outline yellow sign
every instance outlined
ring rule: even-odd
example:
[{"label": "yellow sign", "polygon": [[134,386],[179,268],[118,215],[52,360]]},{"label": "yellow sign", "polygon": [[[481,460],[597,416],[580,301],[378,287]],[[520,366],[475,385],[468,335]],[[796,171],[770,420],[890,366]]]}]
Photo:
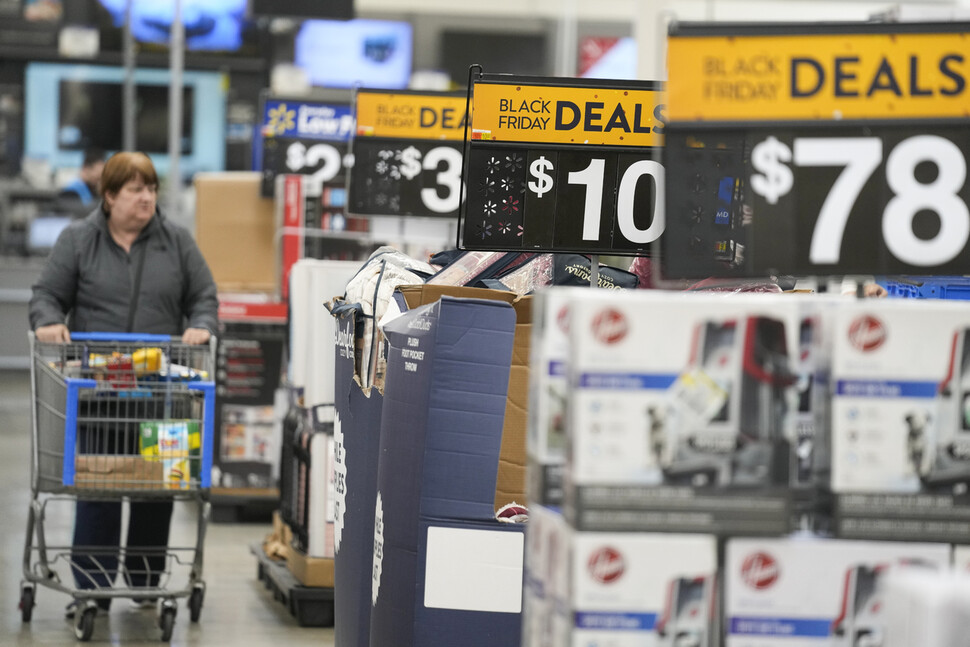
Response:
[{"label": "yellow sign", "polygon": [[970,24],[964,33],[863,33],[719,36],[671,35],[668,41],[668,116],[671,121],[735,121],[930,118],[970,118]]},{"label": "yellow sign", "polygon": [[467,99],[464,95],[401,93],[382,93],[360,90],[356,97],[357,135],[429,140],[463,140],[466,120],[465,116]]},{"label": "yellow sign", "polygon": [[666,120],[662,91],[630,88],[608,88],[545,86],[510,84],[478,83],[473,88],[471,135],[473,139],[513,142],[633,146],[640,147],[661,146],[663,130]]}]

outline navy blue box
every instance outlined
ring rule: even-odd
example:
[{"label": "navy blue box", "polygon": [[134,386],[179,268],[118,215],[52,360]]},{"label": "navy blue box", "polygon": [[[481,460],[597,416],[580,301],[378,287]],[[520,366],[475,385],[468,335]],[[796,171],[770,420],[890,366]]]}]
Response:
[{"label": "navy blue box", "polygon": [[353,312],[336,318],[335,359],[335,510],[334,609],[335,647],[368,647],[370,640],[371,584],[378,454],[383,398],[375,387],[368,398],[354,378],[355,319]]},{"label": "navy blue box", "polygon": [[[388,352],[377,479],[378,489],[375,520],[370,646],[375,647],[507,646],[518,644],[521,624],[520,609],[501,611],[426,606],[426,574],[443,575],[428,559],[429,527],[471,532],[468,539],[502,547],[494,557],[507,565],[505,580],[517,578],[519,600],[521,596],[521,529],[494,520],[494,503],[516,319],[514,309],[504,302],[444,297],[437,302],[413,309],[384,326]],[[459,604],[475,607],[474,599]],[[474,589],[472,576],[465,590]],[[486,563],[494,556],[484,555]]]}]

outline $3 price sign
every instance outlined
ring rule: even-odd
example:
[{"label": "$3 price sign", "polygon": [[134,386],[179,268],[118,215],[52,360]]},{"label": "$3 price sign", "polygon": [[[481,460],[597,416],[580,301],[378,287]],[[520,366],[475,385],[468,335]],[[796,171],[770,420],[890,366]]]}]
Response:
[{"label": "$3 price sign", "polygon": [[407,141],[370,138],[356,138],[354,145],[355,164],[350,174],[350,211],[364,215],[400,215],[455,216],[460,206],[462,157],[460,142],[445,144],[437,142]]},{"label": "$3 price sign", "polygon": [[[843,262],[842,251],[851,215],[870,224],[867,235],[880,238],[886,249],[901,263],[916,268],[938,267],[952,262],[963,253],[970,238],[970,211],[968,207],[967,166],[967,141],[961,146],[953,141],[967,138],[966,134],[946,136],[922,131],[908,136],[816,137],[791,137],[792,146],[772,135],[756,144],[751,153],[750,189],[768,203],[768,219],[773,207],[781,208],[787,201],[810,202],[818,187],[805,178],[807,168],[834,167],[838,174],[828,190],[817,212],[808,252],[809,265],[837,265]],[[919,220],[926,222],[926,213],[934,214],[939,228],[919,226]],[[855,241],[864,245],[864,236],[857,236]]]},{"label": "$3 price sign", "polygon": [[473,148],[468,164],[470,183],[466,224],[462,235],[463,247],[470,249],[526,249],[534,251],[597,253],[639,253],[664,232],[664,167],[654,159],[650,149],[619,153],[609,149],[532,149],[521,152],[507,148],[483,148]]}]

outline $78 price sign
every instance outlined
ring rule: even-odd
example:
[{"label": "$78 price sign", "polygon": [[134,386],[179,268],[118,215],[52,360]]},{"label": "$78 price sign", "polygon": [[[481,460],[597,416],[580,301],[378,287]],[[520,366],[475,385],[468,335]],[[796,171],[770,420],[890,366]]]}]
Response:
[{"label": "$78 price sign", "polygon": [[[947,264],[961,255],[970,239],[970,209],[961,192],[966,192],[967,162],[965,151],[950,139],[938,134],[912,134],[893,145],[887,145],[887,137],[794,137],[791,146],[771,135],[754,146],[751,153],[750,188],[770,205],[777,205],[798,189],[799,170],[811,167],[842,167],[838,176],[825,196],[814,225],[808,256],[812,265],[839,264],[847,225],[854,210],[878,219],[882,241],[896,259],[911,266],[929,267]],[[931,211],[938,218],[939,228],[932,235],[918,235],[914,229],[918,214]],[[892,197],[876,204],[861,198],[866,187],[873,183]],[[935,177],[924,176],[917,168],[927,164],[936,167]],[[816,187],[801,187],[809,194]]]}]

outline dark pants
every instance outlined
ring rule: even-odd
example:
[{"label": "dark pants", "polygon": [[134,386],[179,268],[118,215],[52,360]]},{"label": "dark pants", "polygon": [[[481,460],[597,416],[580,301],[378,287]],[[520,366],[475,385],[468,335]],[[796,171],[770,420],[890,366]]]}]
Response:
[{"label": "dark pants", "polygon": [[[76,516],[72,554],[72,568],[77,587],[83,589],[108,588],[112,586],[118,572],[119,551],[121,528],[121,502],[79,501],[76,505]],[[136,501],[131,502],[123,573],[128,587],[157,587],[160,575],[166,570],[165,551],[167,547],[173,504],[171,500],[154,502]]]},{"label": "dark pants", "polygon": [[[160,575],[166,570],[166,555],[173,504],[171,499],[159,501],[131,501],[124,565],[119,569],[122,512],[121,501],[77,501],[72,553],[72,571],[78,589],[101,589],[113,587],[120,569],[128,587],[157,587]],[[79,408],[78,454],[138,455],[138,421],[175,416],[184,417],[187,413],[177,403],[166,410],[165,401],[157,398],[105,398],[99,401],[83,402]],[[109,600],[100,600],[101,608],[107,608]]]}]

